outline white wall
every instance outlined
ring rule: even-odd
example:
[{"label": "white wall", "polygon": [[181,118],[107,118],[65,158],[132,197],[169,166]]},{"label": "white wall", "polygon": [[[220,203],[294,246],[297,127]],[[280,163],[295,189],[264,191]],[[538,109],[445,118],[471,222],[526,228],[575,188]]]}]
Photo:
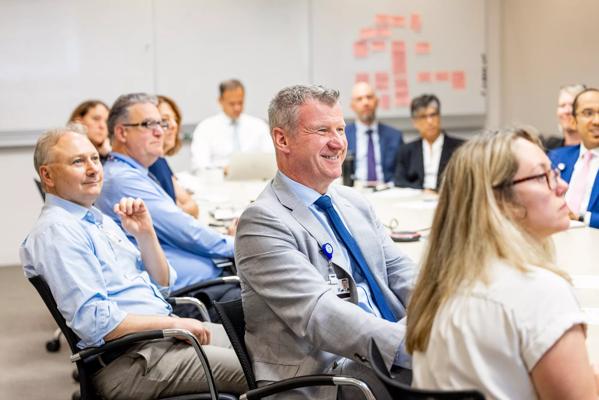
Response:
[{"label": "white wall", "polygon": [[[545,132],[553,132],[556,124],[555,111],[557,90],[561,84],[580,81],[599,87],[597,40],[599,36],[599,25],[595,21],[599,11],[599,2],[595,0],[487,0],[487,6],[488,110],[485,126],[489,128],[495,128],[516,122],[525,122],[536,126]],[[0,175],[5,189],[0,198],[0,265],[18,265],[18,246],[33,224],[39,212],[41,201],[33,183],[32,148],[19,148],[15,149],[0,149]],[[175,170],[186,169],[189,151],[185,148],[172,162]]]},{"label": "white wall", "polygon": [[599,13],[599,0],[502,0],[502,57],[501,66],[503,70],[501,107],[503,124],[513,124],[522,123],[534,125],[543,133],[557,133],[557,125],[556,110],[559,87],[565,84],[584,83],[595,87],[599,87],[599,53],[598,49],[599,27],[597,20]]}]

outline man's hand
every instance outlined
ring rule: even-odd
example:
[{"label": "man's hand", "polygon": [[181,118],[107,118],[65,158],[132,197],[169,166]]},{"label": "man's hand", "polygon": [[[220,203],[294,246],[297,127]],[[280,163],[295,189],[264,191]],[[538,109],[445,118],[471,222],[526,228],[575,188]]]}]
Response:
[{"label": "man's hand", "polygon": [[183,329],[187,330],[193,334],[197,338],[201,345],[206,345],[210,343],[211,339],[211,332],[203,326],[201,322],[195,319],[189,318],[179,318],[173,317],[173,329]]},{"label": "man's hand", "polygon": [[228,235],[233,236],[237,235],[236,234],[236,231],[239,220],[238,218],[234,218],[232,222],[227,226],[226,230]]},{"label": "man's hand", "polygon": [[121,220],[121,223],[124,229],[132,235],[136,237],[141,234],[147,234],[153,232],[153,227],[150,214],[146,208],[144,202],[139,198],[136,199],[123,197],[120,202],[114,205],[114,212],[118,215]]}]

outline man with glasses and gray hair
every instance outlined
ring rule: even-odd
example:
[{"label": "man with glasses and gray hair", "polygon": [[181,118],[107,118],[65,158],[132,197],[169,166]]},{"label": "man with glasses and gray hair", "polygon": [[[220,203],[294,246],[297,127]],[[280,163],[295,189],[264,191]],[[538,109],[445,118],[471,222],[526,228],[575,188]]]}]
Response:
[{"label": "man with glasses and gray hair", "polygon": [[572,108],[573,126],[579,133],[581,142],[577,145],[558,148],[549,152],[549,156],[554,166],[558,167],[562,172],[562,178],[570,184],[565,196],[570,212],[570,218],[581,221],[594,228],[599,228],[599,96],[599,89],[587,88],[575,97]]},{"label": "man with glasses and gray hair", "polygon": [[[388,399],[387,395],[369,366],[367,358],[369,341],[373,338],[382,349],[386,366],[410,367],[410,358],[403,351],[406,310],[415,272],[415,265],[392,241],[370,205],[359,193],[348,187],[332,184],[340,175],[347,148],[343,115],[336,91],[317,86],[298,85],[283,89],[273,99],[269,108],[269,120],[278,168],[276,176],[256,200],[241,216],[236,237],[236,259],[243,290],[242,295],[246,326],[245,342],[251,357],[256,379],[265,382],[324,372],[355,377],[364,381],[370,386],[378,399]],[[288,392],[281,399],[358,399],[356,392],[343,388],[338,398],[334,387],[319,387]],[[400,373],[402,379],[409,381],[410,372],[404,369]]]},{"label": "man with glasses and gray hair", "polygon": [[[222,268],[217,267],[213,259],[233,258],[233,237],[222,234],[206,226],[181,210],[147,169],[163,154],[163,138],[165,126],[157,107],[157,98],[143,93],[121,95],[111,108],[108,119],[108,128],[113,150],[104,166],[106,184],[96,203],[97,207],[118,222],[118,217],[111,208],[115,201],[124,196],[143,199],[152,216],[153,222],[161,245],[170,263],[177,272],[178,277],[173,289],[178,290],[193,284],[218,277],[223,274]],[[206,289],[211,299],[224,300],[239,297],[239,288],[233,284]]]},{"label": "man with glasses and gray hair", "polygon": [[452,154],[464,141],[449,136],[441,128],[441,107],[439,99],[434,94],[424,94],[413,99],[411,103],[411,118],[414,126],[420,134],[420,139],[401,146],[398,153],[395,175],[395,186],[430,190],[435,191],[439,188],[443,172]]}]

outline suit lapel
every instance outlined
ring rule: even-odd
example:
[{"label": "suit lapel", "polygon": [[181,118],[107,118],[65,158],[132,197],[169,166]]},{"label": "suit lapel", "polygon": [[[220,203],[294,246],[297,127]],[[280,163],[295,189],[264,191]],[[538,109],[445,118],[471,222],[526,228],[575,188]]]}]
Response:
[{"label": "suit lapel", "polygon": [[598,172],[595,178],[587,210],[591,211],[592,210],[596,210],[598,207],[595,206],[596,204],[599,199],[599,172]]},{"label": "suit lapel", "polygon": [[[320,248],[326,243],[330,243],[330,236],[320,222],[314,215],[311,210],[307,207],[298,199],[293,194],[290,188],[279,178],[277,173],[273,181],[273,189],[281,204],[290,210],[292,216],[317,242]],[[331,261],[336,265],[343,269],[351,277],[351,269],[342,256],[339,251],[334,251],[333,256]]]},{"label": "suit lapel", "polygon": [[[561,172],[562,177],[568,184],[571,180],[574,168],[580,154],[580,144],[571,148],[564,152],[564,158],[563,160],[564,168]],[[558,166],[562,163],[558,163]]]}]

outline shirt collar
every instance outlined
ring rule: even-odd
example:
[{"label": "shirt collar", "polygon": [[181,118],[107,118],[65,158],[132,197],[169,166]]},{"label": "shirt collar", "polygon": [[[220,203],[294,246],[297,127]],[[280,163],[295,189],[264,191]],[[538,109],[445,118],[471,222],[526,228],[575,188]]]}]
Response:
[{"label": "shirt collar", "polygon": [[73,215],[78,219],[82,220],[84,219],[92,223],[96,222],[102,225],[103,219],[103,215],[96,207],[87,208],[75,203],[65,199],[59,197],[46,192],[45,207],[58,207],[62,208],[68,212]]},{"label": "shirt collar", "polygon": [[313,189],[306,186],[288,177],[280,171],[278,171],[279,176],[290,188],[293,193],[306,207],[309,207],[322,195]]},{"label": "shirt collar", "polygon": [[110,155],[109,156],[114,159],[129,165],[134,168],[143,171],[147,174],[149,170],[142,165],[134,159],[128,156],[121,153],[116,152],[112,152],[108,154]]},{"label": "shirt collar", "polygon": [[369,125],[363,124],[360,120],[356,119],[355,123],[357,132],[361,132],[365,133],[369,129],[373,131],[373,133],[377,133],[378,122],[374,121],[373,122],[373,123]]},{"label": "shirt collar", "polygon": [[[588,149],[586,148],[582,142],[580,144],[580,148],[579,159],[582,158]],[[590,150],[594,155],[595,157],[599,157],[599,147],[597,147]]]}]

